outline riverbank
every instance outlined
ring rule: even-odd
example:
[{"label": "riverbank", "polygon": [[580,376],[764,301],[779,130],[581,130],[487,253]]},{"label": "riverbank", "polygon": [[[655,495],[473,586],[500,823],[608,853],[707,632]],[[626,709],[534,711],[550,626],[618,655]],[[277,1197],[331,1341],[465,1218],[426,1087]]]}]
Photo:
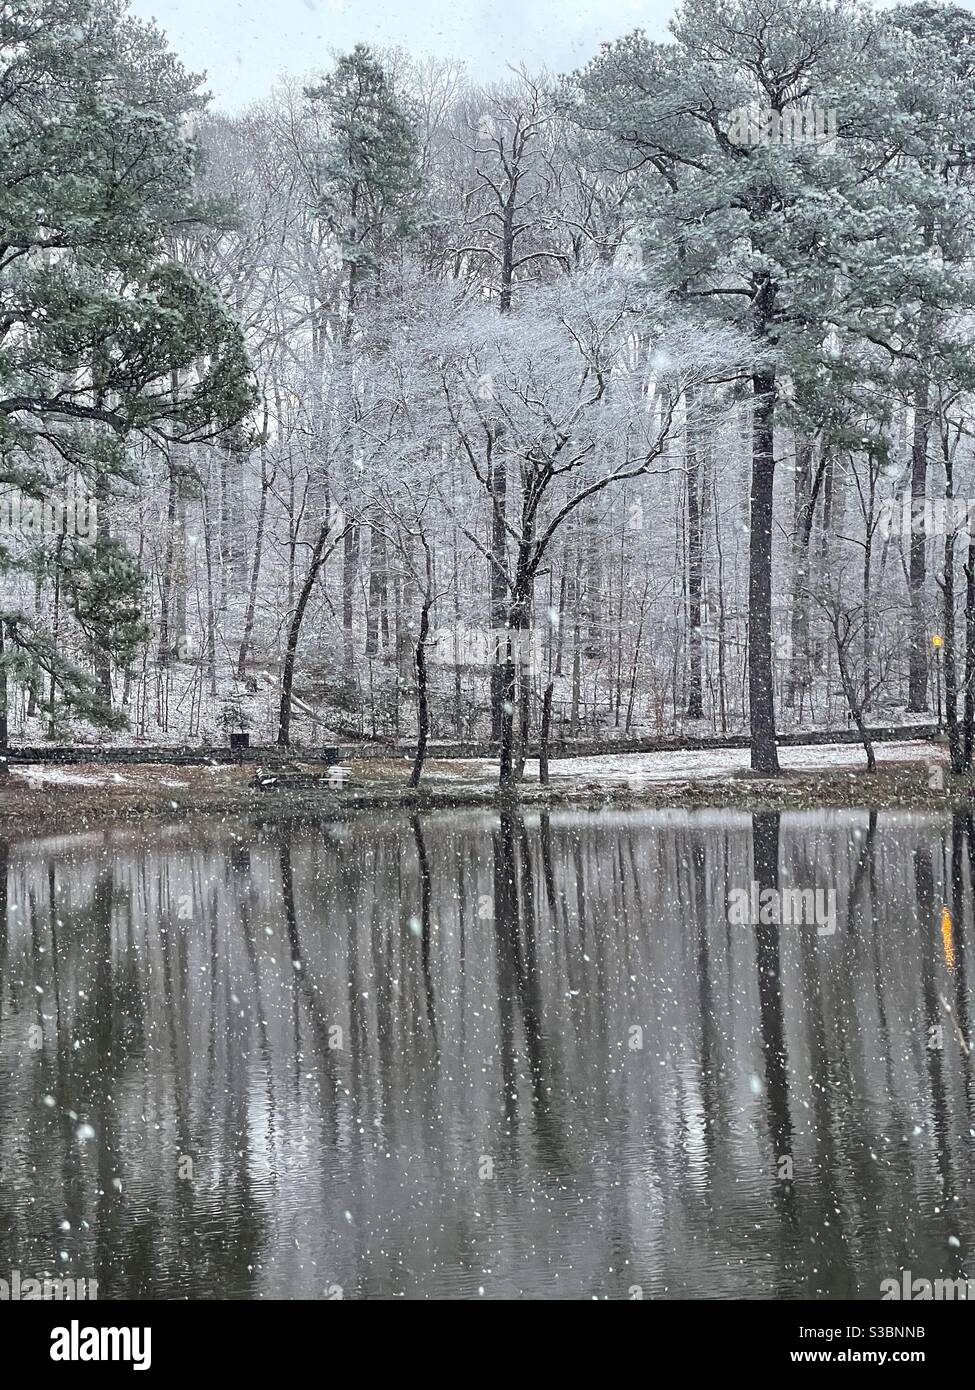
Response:
[{"label": "riverbank", "polygon": [[[432,809],[498,805],[497,762],[489,759],[430,760],[419,789],[408,789],[409,758],[378,758],[351,759],[343,771],[330,777],[313,768],[298,786],[285,785],[286,778],[268,778],[266,787],[254,786],[254,767],[237,765],[179,766],[162,762],[118,769],[95,763],[64,768],[29,764],[14,768],[0,787],[0,826],[5,834],[33,828],[84,828],[107,819],[253,813],[274,817],[294,813],[332,816],[360,809]],[[537,763],[530,763],[512,799],[525,806],[633,806],[691,808],[787,809],[872,807],[898,809],[956,807],[971,804],[975,779],[948,777],[944,747],[919,741],[878,746],[876,773],[864,770],[862,750],[844,744],[781,749],[782,776],[772,780],[751,775],[745,750],[689,750],[647,754],[613,754],[561,760],[552,765],[549,785],[539,785]]]}]

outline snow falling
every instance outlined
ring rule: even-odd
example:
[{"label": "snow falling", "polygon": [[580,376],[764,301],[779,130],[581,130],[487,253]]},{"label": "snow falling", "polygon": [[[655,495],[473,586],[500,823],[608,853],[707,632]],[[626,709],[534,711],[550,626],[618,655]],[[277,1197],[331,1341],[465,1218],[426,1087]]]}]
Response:
[{"label": "snow falling", "polygon": [[[949,3],[866,6],[843,0],[686,0],[639,28],[640,7],[539,0],[520,49],[458,38],[466,16],[369,20],[341,0],[282,7],[263,68],[252,52],[267,7],[240,0],[236,33],[160,0],[156,26],[129,0],[0,2],[0,1300],[951,1300],[975,1297],[973,934],[975,930],[975,16]],[[82,1355],[75,1324],[51,1357],[99,1360]],[[535,68],[549,25],[561,68]],[[212,93],[196,74],[217,42]]]}]

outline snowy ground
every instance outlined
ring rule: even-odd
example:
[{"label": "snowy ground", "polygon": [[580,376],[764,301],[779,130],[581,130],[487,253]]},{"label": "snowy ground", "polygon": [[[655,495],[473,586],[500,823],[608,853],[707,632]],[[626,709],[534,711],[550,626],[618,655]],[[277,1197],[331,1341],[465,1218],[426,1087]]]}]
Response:
[{"label": "snowy ground", "polygon": [[[160,763],[118,766],[91,763],[62,767],[36,764],[12,767],[0,801],[0,815],[14,825],[32,816],[101,815],[164,809],[200,810],[253,809],[255,795],[252,766],[243,764],[177,766]],[[693,785],[703,784],[697,800],[720,796],[718,785],[732,786],[740,779],[743,793],[751,786],[748,749],[700,749],[646,753],[612,753],[552,761],[550,769],[552,792],[581,799],[622,788],[635,795],[676,797],[676,805],[694,799]],[[328,802],[338,806],[362,796],[369,804],[402,804],[412,758],[398,754],[385,759],[347,757],[352,776],[346,793],[328,790]],[[499,779],[497,759],[429,759],[423,773],[423,790],[450,798],[490,800]],[[828,778],[847,771],[855,786],[865,767],[862,749],[853,744],[780,748],[783,771]],[[927,787],[924,764],[946,764],[946,749],[934,743],[914,740],[876,745],[880,769],[911,768],[909,783]],[[533,759],[526,767],[526,783],[538,786],[538,764]],[[293,793],[283,787],[275,803],[279,811],[290,806]],[[782,795],[804,783],[787,780],[777,785]],[[324,788],[307,794],[321,796]]]},{"label": "snowy ground", "polygon": [[[604,784],[666,782],[678,780],[718,779],[749,774],[749,749],[743,748],[616,754],[554,760],[550,762],[550,778],[553,783],[567,780]],[[810,772],[848,767],[852,770],[864,770],[865,756],[860,745],[827,744],[815,746],[779,748],[782,770]],[[883,743],[874,745],[878,763],[919,762],[945,763],[944,750],[926,741]],[[497,759],[451,760],[449,769],[439,770],[431,764],[429,776],[466,780],[496,777],[499,771]],[[538,781],[538,761],[526,762],[525,777],[527,781]]]},{"label": "snowy ground", "polygon": [[[159,766],[145,764],[135,765],[122,772],[113,767],[94,764],[84,765],[83,770],[42,764],[15,765],[9,769],[12,782],[25,782],[31,789],[55,791],[60,787],[78,787],[134,791],[143,790],[148,787],[183,788],[190,786],[191,781],[171,775],[176,770],[162,762]],[[215,767],[206,766],[194,768],[194,773],[199,777],[212,776],[214,772],[235,771],[234,765],[219,765]]]},{"label": "snowy ground", "polygon": [[83,774],[72,772],[62,768],[43,765],[14,766],[11,770],[11,777],[25,780],[32,786],[56,787],[61,785],[86,786],[100,786],[109,784],[112,779],[110,774],[106,773]]}]

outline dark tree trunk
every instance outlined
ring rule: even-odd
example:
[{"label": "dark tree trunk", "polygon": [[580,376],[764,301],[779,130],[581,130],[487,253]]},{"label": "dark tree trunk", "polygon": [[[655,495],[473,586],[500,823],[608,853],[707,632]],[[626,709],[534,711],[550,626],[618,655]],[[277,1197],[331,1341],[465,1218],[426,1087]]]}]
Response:
[{"label": "dark tree trunk", "polygon": [[489,437],[491,503],[492,507],[490,596],[490,618],[492,646],[494,657],[491,674],[491,713],[492,741],[497,742],[501,739],[502,710],[504,699],[504,653],[499,635],[504,628],[508,598],[506,576],[507,547],[506,541],[507,476],[505,462],[494,455],[493,442]]},{"label": "dark tree trunk", "polygon": [[951,767],[954,774],[962,774],[966,765],[964,756],[963,731],[959,724],[957,704],[957,674],[955,654],[954,534],[950,532],[945,536],[944,547],[943,609],[943,656],[945,691],[945,712]]},{"label": "dark tree trunk", "polygon": [[[755,929],[761,1036],[765,1075],[765,1091],[769,1128],[776,1163],[793,1152],[793,1131],[789,1103],[789,1071],[781,977],[779,923],[759,923]],[[779,889],[778,861],[779,853],[780,817],[776,811],[753,814],[753,874],[762,889]]]},{"label": "dark tree trunk", "polygon": [[501,736],[500,741],[500,786],[510,785],[514,779],[514,705],[516,694],[516,673],[514,651],[514,645],[518,638],[518,632],[512,631],[505,643],[505,651],[503,664],[501,668],[502,686]]},{"label": "dark tree trunk", "polygon": [[514,752],[515,736],[516,662],[521,666],[523,679],[528,679],[522,664],[528,659],[526,649],[532,603],[534,572],[531,561],[532,543],[532,526],[523,523],[513,583],[512,601],[506,616],[507,637],[503,670],[503,694],[500,749],[500,786],[507,786],[515,780]]},{"label": "dark tree trunk", "polygon": [[764,369],[753,374],[752,383],[755,400],[750,508],[748,679],[752,770],[764,776],[778,775],[780,770],[777,753],[771,651],[772,512],[774,480],[773,428],[776,381],[774,369]]},{"label": "dark tree trunk", "polygon": [[966,584],[965,605],[965,640],[966,656],[965,661],[963,715],[963,766],[965,770],[971,769],[973,753],[975,749],[975,531],[970,538],[965,567]]},{"label": "dark tree trunk", "polygon": [[539,778],[540,784],[545,785],[549,780],[549,748],[552,701],[554,686],[550,680],[545,689],[543,697],[541,720],[539,756]]},{"label": "dark tree trunk", "polygon": [[688,545],[687,554],[688,600],[688,686],[687,719],[698,720],[703,718],[702,687],[702,592],[703,566],[700,492],[700,464],[697,439],[692,419],[695,403],[693,390],[689,387],[686,392],[687,424],[686,476]]},{"label": "dark tree trunk", "polygon": [[926,533],[917,516],[922,513],[926,492],[927,455],[929,428],[928,386],[926,382],[918,387],[915,395],[911,482],[912,516],[910,547],[909,582],[911,609],[908,712],[923,712],[928,708],[927,685],[927,647],[925,639],[924,600],[926,565]]},{"label": "dark tree trunk", "polygon": [[[5,647],[4,622],[0,617],[0,748],[6,749],[8,745],[8,687],[6,667],[3,663]],[[8,765],[5,760],[0,766],[0,776],[5,776],[8,770]]]},{"label": "dark tree trunk", "polygon": [[429,735],[429,709],[427,684],[426,645],[429,629],[429,617],[431,601],[427,596],[422,604],[415,660],[418,719],[418,734],[416,754],[409,784],[412,789],[419,785],[423,767]]}]

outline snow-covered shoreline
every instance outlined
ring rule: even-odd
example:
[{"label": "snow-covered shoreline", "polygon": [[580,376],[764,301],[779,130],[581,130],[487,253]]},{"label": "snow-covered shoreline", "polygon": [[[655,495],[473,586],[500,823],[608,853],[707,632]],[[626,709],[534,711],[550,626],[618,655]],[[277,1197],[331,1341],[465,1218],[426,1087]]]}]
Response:
[{"label": "snow-covered shoreline", "polygon": [[97,763],[71,765],[70,770],[52,765],[16,765],[0,788],[0,823],[6,831],[37,824],[86,827],[110,820],[146,816],[257,815],[272,820],[298,815],[325,818],[366,810],[394,812],[511,805],[517,808],[572,806],[583,812],[628,805],[696,810],[704,808],[781,809],[902,808],[947,808],[966,803],[972,791],[967,779],[951,780],[946,774],[944,748],[917,741],[878,746],[878,771],[867,774],[860,749],[851,744],[782,749],[783,776],[766,780],[750,774],[747,749],[617,754],[560,760],[552,765],[549,785],[539,785],[537,761],[527,763],[524,781],[505,793],[498,791],[496,759],[429,760],[418,790],[406,787],[410,761],[402,758],[350,760],[348,779],[338,786],[325,775],[289,787],[286,777],[262,788],[254,784],[253,768],[247,765],[179,766],[163,762],[119,768]]},{"label": "snow-covered shoreline", "polygon": [[[607,753],[602,755],[560,759],[550,762],[551,783],[598,781],[613,785],[684,780],[709,780],[728,777],[750,776],[748,748],[715,748],[643,753]],[[862,748],[855,744],[824,744],[812,746],[780,747],[780,762],[784,772],[812,772],[839,768],[864,769],[865,761]],[[878,763],[890,764],[923,762],[943,767],[946,761],[944,749],[928,742],[906,741],[902,743],[877,743],[875,750]],[[432,763],[430,775],[457,779],[498,776],[497,759],[466,759],[451,762],[450,771],[437,771]],[[526,761],[525,778],[527,782],[538,782],[538,760]]]}]

